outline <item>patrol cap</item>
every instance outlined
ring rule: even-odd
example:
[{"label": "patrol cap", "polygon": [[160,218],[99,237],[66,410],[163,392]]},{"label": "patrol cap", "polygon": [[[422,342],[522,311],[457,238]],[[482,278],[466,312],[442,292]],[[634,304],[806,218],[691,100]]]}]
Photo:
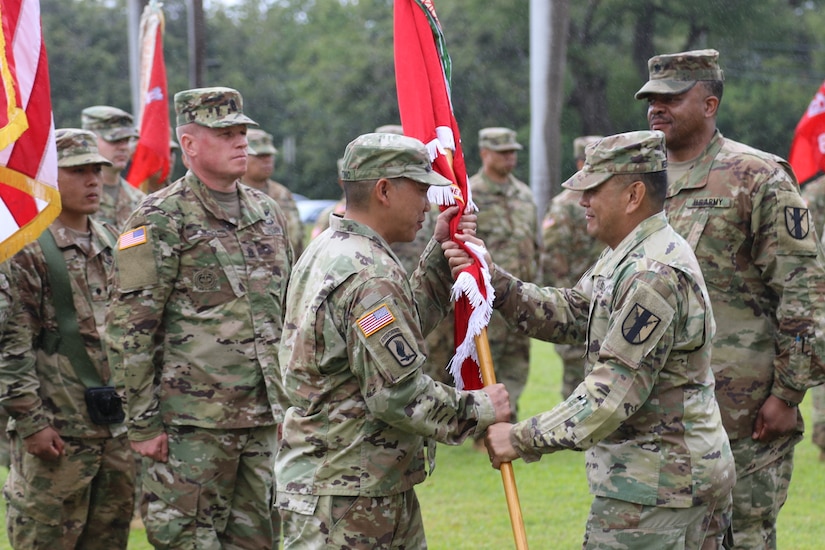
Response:
[{"label": "patrol cap", "polygon": [[55,136],[57,151],[58,167],[64,168],[94,164],[101,164],[112,167],[112,162],[100,155],[97,145],[97,138],[95,134],[87,130],[72,128],[63,128],[55,130]]},{"label": "patrol cap", "polygon": [[174,104],[176,115],[176,125],[180,126],[192,123],[211,128],[221,128],[236,125],[256,125],[258,124],[244,114],[241,94],[236,90],[225,87],[209,87],[185,90],[176,93],[174,97]]},{"label": "patrol cap", "polygon": [[273,136],[265,131],[258,129],[252,128],[247,131],[248,151],[249,155],[255,156],[262,155],[276,155],[278,151],[273,144]]},{"label": "patrol cap", "polygon": [[403,128],[401,125],[395,124],[387,124],[378,127],[375,129],[375,133],[390,133],[400,135],[404,135]]},{"label": "patrol cap", "polygon": [[584,160],[585,156],[585,149],[587,145],[603,138],[603,136],[590,135],[592,136],[582,136],[575,138],[573,142],[574,154],[574,158],[577,160]]},{"label": "patrol cap", "polygon": [[479,148],[484,148],[495,151],[505,151],[520,150],[524,148],[516,140],[516,132],[510,129],[502,127],[490,127],[479,130]]},{"label": "patrol cap", "polygon": [[134,125],[134,120],[131,114],[116,107],[101,105],[84,108],[81,113],[81,123],[82,129],[94,132],[96,135],[109,142],[118,141],[128,138],[136,138],[140,135]]},{"label": "patrol cap", "polygon": [[418,182],[434,186],[449,186],[452,182],[433,170],[426,147],[421,141],[411,137],[388,133],[368,133],[360,136],[347,145],[339,173],[342,181],[361,181],[385,178],[398,178],[405,177]]},{"label": "patrol cap", "polygon": [[581,191],[594,188],[606,181],[614,175],[658,172],[666,170],[667,162],[664,133],[658,130],[650,131],[645,130],[624,133],[606,137],[587,146],[584,167],[561,185],[566,188]]},{"label": "patrol cap", "polygon": [[648,60],[649,79],[635,95],[635,99],[643,99],[652,94],[665,94],[676,95],[687,91],[698,81],[724,81],[724,75],[718,63],[719,51],[712,49],[704,49],[677,53],[654,56]]}]

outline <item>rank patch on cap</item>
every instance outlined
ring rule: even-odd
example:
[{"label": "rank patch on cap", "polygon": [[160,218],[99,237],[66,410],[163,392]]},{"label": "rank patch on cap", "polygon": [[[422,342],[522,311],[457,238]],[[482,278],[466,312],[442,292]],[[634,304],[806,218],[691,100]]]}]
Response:
[{"label": "rank patch on cap", "polygon": [[386,304],[382,305],[366,314],[357,321],[358,326],[367,337],[396,321]]},{"label": "rank patch on cap", "polygon": [[661,319],[642,306],[636,303],[623,321],[622,326],[622,333],[626,341],[631,344],[637,345],[645,342],[660,323]]},{"label": "rank patch on cap", "polygon": [[790,236],[798,240],[804,239],[808,235],[809,229],[809,218],[807,209],[797,207],[785,206],[785,218],[786,228]]},{"label": "rank patch on cap", "polygon": [[118,249],[123,250],[135,246],[143,244],[147,242],[147,234],[145,226],[141,226],[128,232],[121,234],[118,241]]}]

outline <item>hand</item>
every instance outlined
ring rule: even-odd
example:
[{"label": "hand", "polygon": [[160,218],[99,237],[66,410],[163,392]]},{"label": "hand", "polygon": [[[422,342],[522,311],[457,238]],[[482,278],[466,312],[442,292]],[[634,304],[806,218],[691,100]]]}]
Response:
[{"label": "hand", "polygon": [[511,410],[510,406],[509,395],[503,383],[498,383],[482,388],[482,390],[490,396],[496,414],[495,418],[496,422],[508,422],[511,418]]},{"label": "hand", "polygon": [[[442,243],[442,248],[449,264],[453,278],[457,278],[460,273],[475,262],[471,256],[454,241],[446,241]],[[492,266],[492,259],[483,242],[480,238],[467,234],[455,234],[455,239],[464,243],[473,244],[484,251],[484,258],[488,266]]]},{"label": "hand", "polygon": [[51,461],[55,461],[64,455],[64,442],[57,431],[53,427],[48,426],[23,440],[26,451],[42,460]]},{"label": "hand", "polygon": [[131,441],[130,444],[132,449],[139,454],[153,459],[155,461],[164,463],[168,461],[168,434],[164,432],[157,436],[151,439],[143,441]]},{"label": "hand", "polygon": [[[450,238],[450,232],[449,223],[454,216],[459,212],[459,206],[451,206],[439,214],[433,236],[438,243],[443,243]],[[469,214],[465,213],[461,217],[458,223],[458,231],[461,233],[474,235],[477,228],[477,218],[476,214]]]},{"label": "hand", "polygon": [[797,407],[788,407],[786,403],[773,395],[769,395],[758,412],[754,427],[752,438],[757,441],[768,442],[791,432],[797,427]]},{"label": "hand", "polygon": [[512,425],[508,422],[502,422],[488,427],[485,437],[485,442],[492,465],[496,469],[500,469],[501,463],[510,462],[520,457],[510,441],[510,433]]}]

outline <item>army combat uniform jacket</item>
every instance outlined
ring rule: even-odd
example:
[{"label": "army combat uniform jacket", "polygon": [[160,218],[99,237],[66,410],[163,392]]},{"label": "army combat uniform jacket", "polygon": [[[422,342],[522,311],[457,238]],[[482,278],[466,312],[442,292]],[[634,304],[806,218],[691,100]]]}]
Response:
[{"label": "army combat uniform jacket", "polygon": [[114,195],[108,191],[108,186],[104,185],[100,200],[100,204],[98,212],[94,214],[94,218],[103,223],[108,223],[118,229],[122,228],[127,219],[140,203],[146,195],[146,194],[128,183],[123,177],[119,177],[117,185],[117,190]]},{"label": "army combat uniform jacket", "polygon": [[115,252],[112,299],[107,315],[108,347],[113,370],[122,377],[126,390],[130,440],[148,440],[162,433],[166,425],[229,429],[273,425],[282,419],[277,348],[280,342],[283,304],[293,256],[284,229],[287,223],[277,204],[265,194],[243,185],[238,185],[241,219],[230,218],[204,184],[190,171],[182,179],[148,197],[128,221]]},{"label": "army combat uniform jacket", "polygon": [[285,415],[281,445],[276,458],[278,507],[311,515],[319,495],[389,496],[404,492],[424,480],[424,441],[429,438],[456,444],[475,432],[481,433],[496,417],[490,398],[482,391],[462,392],[435,382],[421,371],[427,357],[424,336],[444,317],[449,303],[450,274],[439,245],[432,240],[424,253],[425,262],[410,279],[387,243],[368,226],[332,215],[330,228],[311,242],[296,265],[288,294],[283,345],[280,354],[284,383],[290,406]]},{"label": "army combat uniform jacket", "polygon": [[[816,376],[822,376],[822,351],[825,320],[825,268],[815,229],[789,165],[781,159],[725,138],[718,132],[687,173],[676,180],[669,174],[669,189],[665,207],[670,223],[693,248],[703,272],[719,328],[713,341],[712,364],[723,422],[731,441],[751,436],[757,412],[770,394],[791,403],[799,403]],[[785,437],[774,440],[771,445],[791,449]]]},{"label": "army combat uniform jacket", "polygon": [[[25,438],[50,426],[54,427],[62,437],[87,438],[105,438],[125,433],[125,424],[99,425],[93,424],[84,399],[85,386],[78,376],[68,357],[59,353],[57,346],[60,338],[47,265],[38,240],[26,246],[10,260],[16,300],[3,337],[0,364],[0,402],[11,414],[10,428]],[[115,237],[111,230],[95,221],[90,221],[91,233],[89,256],[81,250],[60,220],[55,220],[47,230],[51,232],[65,259],[80,333],[88,355],[104,383],[110,380],[110,372],[98,327],[103,326],[109,291],[107,277],[112,265],[112,249]]]},{"label": "army combat uniform jacket", "polygon": [[733,459],[714,394],[714,379],[710,367],[710,342],[714,332],[714,324],[702,274],[687,244],[667,223],[662,212],[640,223],[614,250],[606,250],[595,265],[573,289],[542,288],[516,280],[499,270],[495,276],[496,306],[523,331],[536,338],[562,343],[586,342],[588,350],[585,381],[566,400],[551,410],[514,425],[510,439],[524,461],[537,461],[543,454],[565,449],[587,450],[586,466],[590,490],[595,495],[651,506],[685,508],[715,501],[727,494],[736,482]]},{"label": "army combat uniform jacket", "polygon": [[286,219],[288,224],[287,231],[293,250],[293,254],[295,258],[299,257],[303,251],[304,247],[304,230],[297,205],[291,191],[284,185],[272,180],[267,180],[266,185],[265,193],[277,202]]}]

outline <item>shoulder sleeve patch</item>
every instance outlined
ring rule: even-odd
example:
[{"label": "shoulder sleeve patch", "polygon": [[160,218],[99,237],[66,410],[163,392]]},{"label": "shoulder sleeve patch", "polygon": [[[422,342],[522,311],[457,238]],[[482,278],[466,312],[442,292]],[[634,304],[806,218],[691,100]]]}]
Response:
[{"label": "shoulder sleeve patch", "polygon": [[622,334],[627,342],[633,345],[638,345],[643,343],[647,340],[657,327],[661,321],[661,319],[639,303],[635,303],[629,310],[622,323]]},{"label": "shoulder sleeve patch", "polygon": [[123,250],[135,246],[141,245],[147,243],[147,232],[145,226],[141,226],[125,233],[121,234],[118,240],[118,250]]},{"label": "shoulder sleeve patch", "polygon": [[358,325],[366,338],[383,328],[395,322],[395,318],[385,303],[382,305],[372,310],[357,320]]},{"label": "shoulder sleeve patch", "polygon": [[812,222],[810,213],[799,193],[780,189],[777,193],[777,197],[779,209],[776,231],[778,240],[777,255],[815,255],[817,251],[817,243],[811,226]]}]

